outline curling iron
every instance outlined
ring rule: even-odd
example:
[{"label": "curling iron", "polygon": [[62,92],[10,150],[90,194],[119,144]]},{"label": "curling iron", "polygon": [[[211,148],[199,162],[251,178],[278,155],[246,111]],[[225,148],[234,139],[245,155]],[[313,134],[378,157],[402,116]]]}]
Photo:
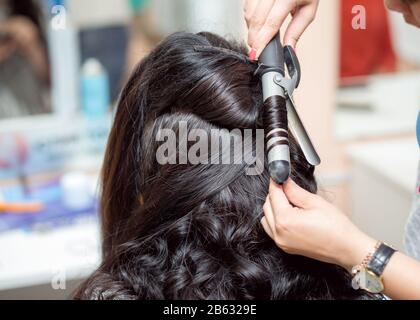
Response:
[{"label": "curling iron", "polygon": [[[287,112],[287,120],[290,130],[300,147],[308,163],[314,166],[320,165],[321,161],[301,120],[297,112],[293,98],[293,92],[299,85],[301,77],[301,71],[299,62],[295,53],[291,46],[282,46],[279,32],[271,41],[263,51],[260,56],[259,61],[258,73],[261,77],[264,102],[273,97],[279,97],[285,100]],[[291,173],[291,165],[287,126],[285,128],[275,128],[269,131],[266,136],[267,154],[270,177],[278,184],[282,184],[287,181]],[[289,77],[286,77],[285,66],[286,65]]]}]

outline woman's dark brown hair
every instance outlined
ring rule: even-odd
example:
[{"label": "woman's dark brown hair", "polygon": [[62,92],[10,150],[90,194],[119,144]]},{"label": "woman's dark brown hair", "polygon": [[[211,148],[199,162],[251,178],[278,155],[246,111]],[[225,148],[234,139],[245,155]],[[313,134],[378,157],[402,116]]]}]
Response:
[{"label": "woman's dark brown hair", "polygon": [[[178,33],[168,37],[139,64],[121,95],[104,161],[101,203],[103,239],[103,264],[79,289],[76,298],[83,299],[354,299],[371,297],[351,288],[349,275],[340,267],[285,253],[266,235],[260,224],[263,213],[262,208],[268,192],[269,177],[266,169],[261,175],[246,175],[249,164],[244,162],[229,165],[199,164],[158,164],[155,154],[161,143],[156,141],[156,136],[161,128],[177,130],[180,122],[186,122],[189,129],[263,129],[263,110],[272,106],[263,106],[260,81],[255,74],[257,65],[248,59],[246,47],[232,43],[209,33],[192,34]],[[299,185],[312,192],[316,192],[317,187],[313,174],[315,169],[305,161],[301,151],[291,137],[292,177]]]},{"label": "woman's dark brown hair", "polygon": [[43,22],[44,17],[39,0],[8,0],[7,3],[10,8],[10,16],[23,16],[29,19],[35,26],[39,34],[42,43],[45,48],[47,47],[47,43],[45,31],[44,20]]},{"label": "woman's dark brown hair", "polygon": [[43,30],[42,21],[42,14],[41,10],[40,5],[37,0],[8,0],[8,4],[11,10],[11,15],[17,15],[24,16],[31,20],[34,24],[40,31]]}]

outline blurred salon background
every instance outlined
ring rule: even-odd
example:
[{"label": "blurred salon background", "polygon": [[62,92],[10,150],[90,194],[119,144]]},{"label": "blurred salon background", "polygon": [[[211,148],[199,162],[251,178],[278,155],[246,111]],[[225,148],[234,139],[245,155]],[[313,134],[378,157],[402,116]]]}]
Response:
[{"label": "blurred salon background", "polygon": [[[92,272],[100,262],[100,237],[97,212],[98,178],[105,147],[112,120],[112,113],[120,91],[134,67],[162,38],[175,31],[211,31],[232,39],[247,39],[240,0],[0,0],[0,299],[66,299],[85,276]],[[323,160],[317,174],[322,194],[349,214],[364,231],[401,249],[404,229],[414,192],[419,149],[415,137],[415,123],[420,104],[420,32],[405,23],[400,15],[386,12],[382,0],[341,0],[337,1],[321,1],[317,18],[299,42],[297,52],[302,64],[302,83],[296,94],[298,110]]]}]

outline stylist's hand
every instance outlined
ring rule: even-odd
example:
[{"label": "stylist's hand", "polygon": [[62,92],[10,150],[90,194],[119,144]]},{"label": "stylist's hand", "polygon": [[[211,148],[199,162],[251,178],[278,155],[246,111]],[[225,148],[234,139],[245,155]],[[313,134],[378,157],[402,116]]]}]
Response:
[{"label": "stylist's hand", "polygon": [[416,26],[420,28],[420,0],[385,0],[385,4],[388,9],[403,14],[405,21],[409,24]]},{"label": "stylist's hand", "polygon": [[284,44],[289,45],[295,48],[296,44],[303,33],[310,23],[314,20],[318,6],[319,0],[245,0],[244,10],[245,14],[245,19],[249,28],[248,43],[251,48],[256,51],[256,57],[258,57],[264,48],[279,30],[290,13],[293,17],[287,28],[284,38]]},{"label": "stylist's hand", "polygon": [[290,179],[283,187],[271,182],[269,195],[264,206],[264,217],[261,222],[265,230],[278,246],[286,252],[292,254],[300,255],[322,261],[339,265],[349,270],[354,266],[360,264],[369,251],[375,246],[376,241],[363,233],[352,223],[346,215],[319,196],[312,194],[301,188]]}]

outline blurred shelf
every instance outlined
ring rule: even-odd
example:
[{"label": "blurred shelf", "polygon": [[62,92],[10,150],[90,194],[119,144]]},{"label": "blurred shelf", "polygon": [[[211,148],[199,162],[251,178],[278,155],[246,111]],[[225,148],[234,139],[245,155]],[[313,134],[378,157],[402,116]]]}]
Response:
[{"label": "blurred shelf", "polygon": [[334,116],[334,134],[337,139],[342,140],[348,140],[367,139],[409,135],[415,132],[415,128],[417,115],[420,108],[420,72],[404,72],[406,73],[386,74],[367,77],[362,85],[345,87],[338,90],[336,99],[337,107]]},{"label": "blurred shelf", "polygon": [[390,243],[400,250],[404,249],[403,240],[405,227],[412,203],[416,188],[417,169],[419,158],[419,148],[416,139],[403,139],[392,141],[369,143],[349,147],[347,153],[352,161],[351,176],[350,176],[352,215],[353,221],[363,230],[376,239]]},{"label": "blurred shelf", "polygon": [[383,137],[407,135],[414,135],[416,122],[417,112],[408,112],[405,114],[401,114],[395,111],[395,114],[370,111],[359,109],[352,110],[348,109],[338,109],[334,116],[334,137],[341,141],[348,141],[362,139],[380,138]]},{"label": "blurred shelf", "polygon": [[349,147],[347,153],[351,160],[357,163],[362,164],[383,177],[405,192],[407,192],[411,195],[414,191],[416,183],[416,172],[419,161],[419,147],[416,139],[398,139],[400,140],[382,142],[368,143]]},{"label": "blurred shelf", "polygon": [[93,222],[66,227],[43,233],[20,230],[0,234],[0,291],[49,284],[53,290],[52,283],[60,279],[66,282],[77,279],[81,279],[93,272],[100,262],[100,235],[98,223]]}]

